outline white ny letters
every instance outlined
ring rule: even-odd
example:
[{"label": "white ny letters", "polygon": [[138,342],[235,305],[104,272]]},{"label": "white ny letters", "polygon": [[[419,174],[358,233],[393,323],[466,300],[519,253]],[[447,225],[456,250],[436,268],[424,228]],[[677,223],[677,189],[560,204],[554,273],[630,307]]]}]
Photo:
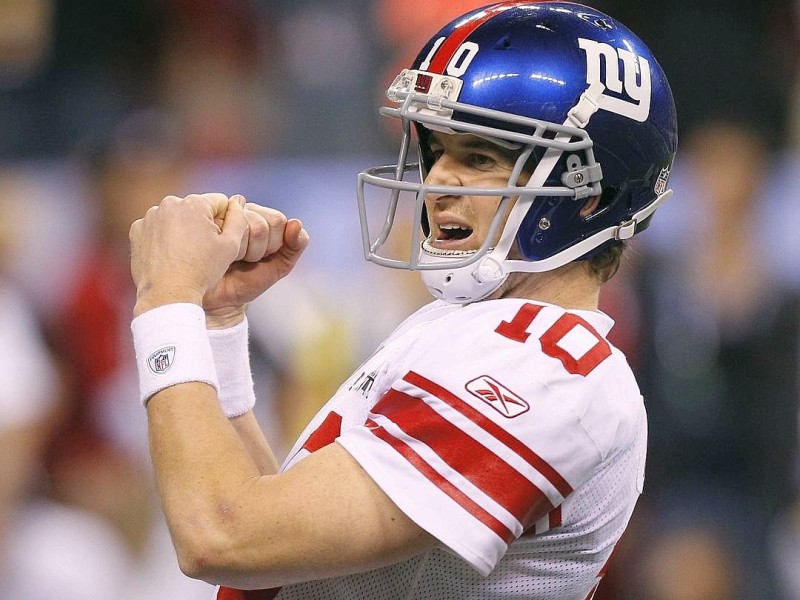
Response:
[{"label": "white ny letters", "polygon": [[[587,83],[589,87],[584,94],[595,107],[593,112],[599,109],[606,110],[642,122],[648,118],[650,110],[651,90],[651,75],[649,62],[644,57],[638,56],[626,49],[616,48],[604,43],[579,37],[579,47],[586,53],[587,65]],[[626,94],[631,100],[605,94],[606,89],[617,94]],[[620,63],[621,61],[624,73],[620,75]],[[603,81],[603,62],[605,67],[605,81]],[[589,113],[584,120],[588,122]]]}]

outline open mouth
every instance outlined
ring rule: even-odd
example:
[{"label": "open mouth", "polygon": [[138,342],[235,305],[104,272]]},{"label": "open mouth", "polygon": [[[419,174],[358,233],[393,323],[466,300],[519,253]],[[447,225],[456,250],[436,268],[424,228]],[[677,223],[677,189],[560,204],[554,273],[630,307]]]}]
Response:
[{"label": "open mouth", "polygon": [[444,223],[439,225],[437,234],[435,238],[432,237],[425,240],[422,245],[423,250],[429,254],[439,256],[463,256],[472,254],[476,251],[468,240],[472,237],[474,230],[467,225],[451,223]]},{"label": "open mouth", "polygon": [[466,239],[472,235],[473,231],[471,228],[464,226],[452,224],[454,225],[444,225],[440,226],[440,233],[435,241],[442,242],[460,241]]}]

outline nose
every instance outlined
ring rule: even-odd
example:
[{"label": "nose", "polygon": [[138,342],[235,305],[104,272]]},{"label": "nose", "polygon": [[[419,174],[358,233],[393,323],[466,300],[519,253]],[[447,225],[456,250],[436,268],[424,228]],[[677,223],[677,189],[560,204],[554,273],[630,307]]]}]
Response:
[{"label": "nose", "polygon": [[459,185],[460,183],[457,166],[457,161],[450,157],[447,153],[443,153],[433,164],[429,170],[425,179],[425,183],[435,185]]},{"label": "nose", "polygon": [[[454,158],[445,152],[434,163],[429,170],[425,179],[426,185],[447,186],[459,186],[463,185],[458,163]],[[429,208],[434,204],[445,202],[455,199],[458,195],[430,192],[425,195],[425,201]]]}]

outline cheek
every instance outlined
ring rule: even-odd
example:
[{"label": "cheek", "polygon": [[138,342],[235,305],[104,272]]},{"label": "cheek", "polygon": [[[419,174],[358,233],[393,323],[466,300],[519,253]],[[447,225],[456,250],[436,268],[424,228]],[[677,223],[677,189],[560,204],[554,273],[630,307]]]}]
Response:
[{"label": "cheek", "polygon": [[[498,211],[500,206],[500,197],[479,197],[474,199],[473,208],[481,223],[485,223],[487,230]],[[513,203],[510,203],[503,212],[503,220],[507,218]]]}]

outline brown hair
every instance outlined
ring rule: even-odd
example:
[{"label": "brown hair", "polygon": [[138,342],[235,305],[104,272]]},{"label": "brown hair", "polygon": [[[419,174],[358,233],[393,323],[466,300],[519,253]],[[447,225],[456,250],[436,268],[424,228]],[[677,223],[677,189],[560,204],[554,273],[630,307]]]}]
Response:
[{"label": "brown hair", "polygon": [[626,247],[626,243],[622,241],[613,241],[606,249],[588,259],[588,264],[591,274],[597,277],[601,283],[605,283],[615,275],[620,267],[623,253]]}]

